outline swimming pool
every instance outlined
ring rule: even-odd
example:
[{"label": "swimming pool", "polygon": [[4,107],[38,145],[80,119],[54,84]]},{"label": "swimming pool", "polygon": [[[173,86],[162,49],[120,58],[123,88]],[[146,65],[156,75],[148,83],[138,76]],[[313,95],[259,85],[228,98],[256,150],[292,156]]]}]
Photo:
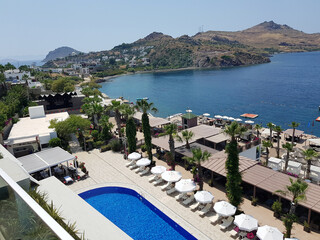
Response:
[{"label": "swimming pool", "polygon": [[171,219],[138,193],[131,189],[120,187],[101,187],[78,194],[82,198],[97,210],[121,229],[133,239],[145,240],[165,239],[171,240],[190,239],[197,239]]}]

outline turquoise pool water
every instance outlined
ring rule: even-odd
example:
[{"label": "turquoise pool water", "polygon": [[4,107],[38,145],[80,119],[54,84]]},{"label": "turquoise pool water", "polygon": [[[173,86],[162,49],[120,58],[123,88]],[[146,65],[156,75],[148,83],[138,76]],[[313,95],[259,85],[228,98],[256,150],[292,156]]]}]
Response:
[{"label": "turquoise pool water", "polygon": [[163,213],[134,190],[120,187],[104,187],[95,189],[79,194],[82,198],[117,226],[134,239],[144,240],[155,240],[164,239],[168,240],[197,239]]}]

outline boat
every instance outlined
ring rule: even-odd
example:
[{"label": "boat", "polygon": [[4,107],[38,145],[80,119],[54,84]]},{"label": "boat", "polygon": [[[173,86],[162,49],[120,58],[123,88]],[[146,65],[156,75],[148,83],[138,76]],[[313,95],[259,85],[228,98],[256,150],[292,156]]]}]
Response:
[{"label": "boat", "polygon": [[145,98],[136,98],[137,101],[145,100],[149,100],[149,98],[147,97],[143,97]]},{"label": "boat", "polygon": [[250,118],[253,119],[258,117],[260,115],[256,114],[245,113],[239,116],[246,118]]}]

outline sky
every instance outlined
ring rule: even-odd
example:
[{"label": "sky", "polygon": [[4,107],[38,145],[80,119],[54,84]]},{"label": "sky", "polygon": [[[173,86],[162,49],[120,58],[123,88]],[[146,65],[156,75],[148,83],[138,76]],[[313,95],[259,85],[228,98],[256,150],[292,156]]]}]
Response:
[{"label": "sky", "polygon": [[246,29],[262,22],[271,20],[280,24],[286,24],[296,29],[309,33],[320,33],[320,0],[270,0],[266,1],[258,0],[165,0],[158,1],[148,0],[59,0],[50,1],[42,0],[0,0],[1,5],[0,12],[0,59],[9,58],[23,60],[29,60],[42,59],[50,51],[62,46],[68,46],[84,52],[108,50],[119,44],[133,42],[155,31],[177,37],[186,34],[191,36],[197,33],[202,26],[204,31],[210,30],[235,31]]}]

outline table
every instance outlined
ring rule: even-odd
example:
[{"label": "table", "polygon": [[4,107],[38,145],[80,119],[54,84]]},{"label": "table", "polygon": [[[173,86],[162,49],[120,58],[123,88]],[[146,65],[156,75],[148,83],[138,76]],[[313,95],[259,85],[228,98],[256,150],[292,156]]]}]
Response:
[{"label": "table", "polygon": [[248,239],[252,239],[256,236],[251,232],[248,232],[250,233],[247,233],[247,237]]}]

